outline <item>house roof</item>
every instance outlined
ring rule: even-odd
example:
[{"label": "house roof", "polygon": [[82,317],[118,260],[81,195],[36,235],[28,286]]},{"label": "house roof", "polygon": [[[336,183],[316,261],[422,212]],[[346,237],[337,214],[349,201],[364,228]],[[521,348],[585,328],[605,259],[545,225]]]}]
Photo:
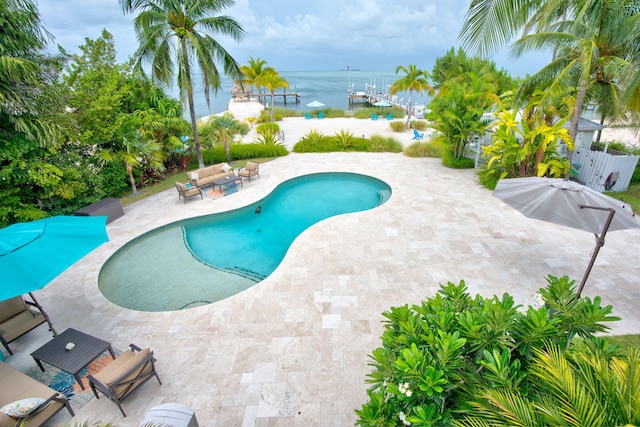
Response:
[{"label": "house roof", "polygon": [[[600,125],[600,124],[590,120],[581,117],[579,120],[577,131],[583,131],[585,132],[602,130],[606,126]],[[562,126],[568,129],[571,123],[572,122],[568,121]]]}]

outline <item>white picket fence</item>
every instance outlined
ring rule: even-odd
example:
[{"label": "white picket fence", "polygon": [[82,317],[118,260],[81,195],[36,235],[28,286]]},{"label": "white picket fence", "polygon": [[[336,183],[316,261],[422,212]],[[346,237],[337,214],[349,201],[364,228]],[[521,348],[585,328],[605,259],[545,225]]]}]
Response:
[{"label": "white picket fence", "polygon": [[627,190],[633,173],[640,157],[637,155],[615,155],[608,153],[586,149],[582,149],[574,152],[572,156],[572,163],[579,173],[573,177],[587,186],[597,191],[623,192]]}]

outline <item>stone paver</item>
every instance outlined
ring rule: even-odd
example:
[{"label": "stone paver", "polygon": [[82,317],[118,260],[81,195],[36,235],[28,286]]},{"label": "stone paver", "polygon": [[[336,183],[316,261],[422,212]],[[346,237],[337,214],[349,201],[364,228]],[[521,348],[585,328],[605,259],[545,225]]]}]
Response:
[{"label": "stone paver", "polygon": [[[528,305],[548,274],[568,275],[579,281],[594,244],[594,237],[587,233],[526,218],[498,200],[479,184],[474,171],[445,169],[438,159],[410,159],[401,154],[334,153],[330,154],[293,154],[261,165],[261,177],[228,198],[180,201],[173,189],[126,207],[125,216],[107,225],[110,241],[87,256],[36,294],[60,331],[70,326],[112,342],[115,348],[124,349],[131,343],[153,348],[163,385],[150,381],[123,403],[129,417],[123,418],[115,405],[104,398],[91,400],[72,420],[62,412],[56,421],[59,425],[85,420],[134,427],[152,406],[174,401],[194,408],[201,426],[350,426],[357,420],[354,411],[365,402],[368,355],[380,344],[382,312],[392,306],[417,303],[436,292],[439,284],[464,279],[471,293],[489,296],[509,292],[519,304]],[[292,245],[283,262],[270,277],[245,292],[213,304],[177,312],[146,313],[123,309],[112,304],[100,294],[97,284],[100,267],[119,247],[138,235],[174,220],[229,210],[262,199],[280,183],[294,176],[321,171],[347,171],[372,175],[387,182],[394,191],[389,201],[376,209],[329,218],[305,231]],[[610,232],[582,295],[599,295],[624,320],[612,324],[613,333],[640,333],[640,229]],[[28,353],[51,337],[42,327],[12,344],[16,354],[7,361],[20,369],[34,364]]]}]

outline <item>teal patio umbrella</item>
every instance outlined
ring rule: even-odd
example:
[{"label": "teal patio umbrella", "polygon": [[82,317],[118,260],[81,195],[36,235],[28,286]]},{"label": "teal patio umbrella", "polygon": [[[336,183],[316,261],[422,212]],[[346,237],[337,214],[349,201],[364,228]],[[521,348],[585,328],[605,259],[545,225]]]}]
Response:
[{"label": "teal patio umbrella", "polygon": [[41,289],[69,267],[103,243],[109,240],[106,231],[107,216],[58,216],[35,221],[15,224],[0,230],[0,301]]}]

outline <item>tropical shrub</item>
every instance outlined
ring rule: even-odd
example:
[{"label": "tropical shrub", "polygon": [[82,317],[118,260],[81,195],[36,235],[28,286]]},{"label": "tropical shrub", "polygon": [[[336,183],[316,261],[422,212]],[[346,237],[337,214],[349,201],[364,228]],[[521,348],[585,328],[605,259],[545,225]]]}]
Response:
[{"label": "tropical shrub", "polygon": [[454,169],[467,169],[475,167],[475,159],[465,157],[459,158],[454,157],[450,151],[446,150],[445,151],[442,157],[442,164],[447,167]]},{"label": "tropical shrub", "polygon": [[541,115],[531,115],[518,121],[516,111],[502,111],[496,114],[497,120],[492,144],[483,148],[483,158],[487,159],[486,169],[488,174],[496,174],[499,178],[512,177],[543,176],[560,177],[565,175],[569,170],[570,166],[568,161],[558,153],[558,140],[565,142],[570,150],[574,150],[574,145],[566,128],[562,128],[567,119],[557,121],[550,125],[545,122],[545,117]]},{"label": "tropical shrub", "polygon": [[405,116],[404,111],[401,107],[381,108],[383,107],[365,107],[356,109],[354,113],[354,117],[360,119],[371,119],[372,114],[376,114],[380,117],[383,117],[391,113],[394,118],[402,118]]},{"label": "tropical shrub", "polygon": [[395,139],[390,137],[384,137],[380,135],[373,135],[369,140],[371,152],[394,152],[399,153],[403,151],[402,143]]},{"label": "tropical shrub", "polygon": [[293,151],[299,153],[306,153],[313,152],[317,153],[353,151],[364,152],[402,152],[402,144],[398,141],[392,138],[385,138],[379,135],[375,135],[368,139],[355,136],[350,131],[342,130],[338,133],[332,136],[327,136],[316,130],[311,130],[299,141],[294,146]]},{"label": "tropical shrub", "polygon": [[[601,425],[620,425],[637,421],[640,414],[640,389],[637,385],[640,373],[637,353],[626,358],[615,359],[615,350],[593,335],[610,329],[603,323],[620,319],[611,315],[612,306],[602,306],[600,297],[580,298],[576,295],[574,282],[566,276],[559,278],[549,275],[546,287],[540,289],[534,300],[539,306],[522,309],[509,294],[487,298],[480,295],[471,297],[464,282],[443,284],[436,295],[416,305],[396,307],[384,312],[384,329],[381,346],[372,352],[370,365],[373,369],[367,381],[371,386],[367,392],[369,399],[356,413],[359,418],[356,425],[371,426],[418,425],[425,426],[453,424],[475,426],[512,425],[577,425],[592,418],[571,418],[572,414],[590,412],[589,398],[598,399],[617,387],[618,391],[609,398],[616,404],[598,406],[597,412],[610,412]],[[614,377],[597,383],[587,372],[583,374],[579,363],[561,373],[556,369],[542,375],[548,354],[555,353],[572,360],[591,359],[590,349],[602,348],[606,363],[596,367]],[[524,419],[508,417],[515,411],[509,411],[518,398],[527,402],[517,407]],[[591,386],[603,384],[608,387],[590,393],[581,385],[591,380]],[[537,410],[540,404],[552,408],[547,414]],[[495,412],[499,412],[503,422],[496,422]],[[625,393],[628,399],[626,403],[618,401]],[[548,384],[542,384],[553,375],[556,379]],[[527,423],[526,414],[533,420],[542,422]],[[584,375],[582,384],[574,377]],[[561,398],[571,395],[575,400]]]},{"label": "tropical shrub", "polygon": [[441,158],[444,152],[445,148],[439,143],[435,141],[423,142],[419,141],[412,144],[404,149],[404,154],[410,157],[428,157]]},{"label": "tropical shrub", "polygon": [[[288,152],[284,146],[280,145],[250,144],[232,144],[230,152],[231,160],[236,160],[262,158],[286,156]],[[223,147],[216,147],[212,149],[203,150],[203,157],[206,165],[208,165],[226,162],[226,153]],[[197,163],[192,160],[188,167],[189,168],[197,167]]]},{"label": "tropical shrub", "polygon": [[395,132],[404,132],[406,129],[406,123],[403,121],[392,121],[390,124],[390,128]]}]

